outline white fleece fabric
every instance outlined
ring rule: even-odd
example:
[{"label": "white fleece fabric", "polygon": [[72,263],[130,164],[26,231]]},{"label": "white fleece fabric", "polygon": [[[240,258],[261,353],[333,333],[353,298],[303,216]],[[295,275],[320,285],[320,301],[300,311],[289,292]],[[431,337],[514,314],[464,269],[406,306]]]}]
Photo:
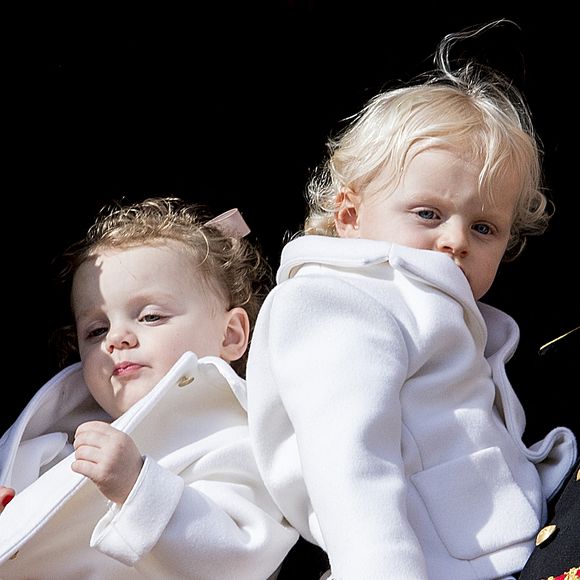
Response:
[{"label": "white fleece fabric", "polygon": [[[225,361],[211,356],[199,359],[192,353],[185,353],[152,391],[112,424],[132,436],[145,458],[144,467],[126,502],[121,507],[106,500],[91,481],[70,470],[74,455],[69,452],[72,433],[57,432],[54,426],[75,426],[83,420],[94,419],[107,420],[90,395],[84,383],[79,363],[68,367],[42,387],[0,441],[0,483],[16,488],[17,494],[0,515],[0,576],[2,580],[33,578],[127,580],[132,578],[218,580],[265,580],[273,576],[299,535],[290,527],[262,484],[250,446],[246,410],[246,384]],[[194,379],[180,387],[181,377]],[[65,456],[54,464],[61,450]]]},{"label": "white fleece fabric", "polygon": [[569,428],[557,427],[529,450],[522,442],[525,413],[507,378],[504,365],[516,348],[520,333],[513,319],[493,307],[475,302],[464,274],[445,254],[377,241],[304,236],[284,246],[276,285],[262,307],[253,336],[247,371],[250,432],[260,470],[266,485],[288,520],[302,535],[328,552],[335,580],[499,579],[520,570],[532,550],[535,535],[545,519],[546,499],[555,491],[576,458],[576,440]]}]

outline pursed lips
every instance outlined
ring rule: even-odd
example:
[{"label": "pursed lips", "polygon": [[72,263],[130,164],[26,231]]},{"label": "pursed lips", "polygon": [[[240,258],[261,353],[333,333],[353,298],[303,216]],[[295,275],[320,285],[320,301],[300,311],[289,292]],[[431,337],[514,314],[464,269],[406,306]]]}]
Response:
[{"label": "pursed lips", "polygon": [[118,376],[128,374],[137,371],[143,367],[143,365],[137,363],[129,362],[123,362],[118,364],[114,366],[113,375]]}]

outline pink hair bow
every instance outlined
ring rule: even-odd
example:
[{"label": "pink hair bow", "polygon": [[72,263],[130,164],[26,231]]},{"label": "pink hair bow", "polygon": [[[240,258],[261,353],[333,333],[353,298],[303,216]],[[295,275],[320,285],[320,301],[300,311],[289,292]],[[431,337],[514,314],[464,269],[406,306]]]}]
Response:
[{"label": "pink hair bow", "polygon": [[251,231],[241,214],[236,207],[225,212],[206,222],[205,225],[214,227],[221,231],[224,234],[236,238],[243,238]]}]

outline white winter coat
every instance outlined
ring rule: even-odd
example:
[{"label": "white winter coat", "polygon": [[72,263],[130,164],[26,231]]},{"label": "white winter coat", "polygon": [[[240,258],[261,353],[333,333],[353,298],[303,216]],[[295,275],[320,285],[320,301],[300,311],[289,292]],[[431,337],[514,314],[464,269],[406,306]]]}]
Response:
[{"label": "white winter coat", "polygon": [[287,518],[305,537],[328,551],[334,579],[342,580],[496,579],[520,569],[533,548],[535,535],[545,519],[546,499],[557,489],[576,456],[575,436],[566,428],[553,429],[544,440],[527,449],[521,440],[525,425],[524,411],[506,377],[505,364],[516,348],[519,336],[515,322],[499,310],[474,301],[468,282],[458,267],[445,254],[377,241],[307,236],[292,240],[283,250],[276,286],[262,307],[252,339],[247,372],[250,431],[258,463],[266,485]]},{"label": "white winter coat", "polygon": [[144,467],[128,499],[121,507],[106,500],[90,480],[72,471],[72,436],[78,424],[91,419],[111,420],[99,409],[84,384],[79,363],[66,368],[41,388],[0,441],[0,483],[16,488],[16,495],[0,516],[0,579],[127,580],[131,578],[229,580],[264,580],[274,573],[298,536],[285,522],[260,480],[249,444],[245,399],[245,383],[226,362],[214,357],[198,358],[186,352],[149,394],[111,424],[132,436],[145,458]]}]

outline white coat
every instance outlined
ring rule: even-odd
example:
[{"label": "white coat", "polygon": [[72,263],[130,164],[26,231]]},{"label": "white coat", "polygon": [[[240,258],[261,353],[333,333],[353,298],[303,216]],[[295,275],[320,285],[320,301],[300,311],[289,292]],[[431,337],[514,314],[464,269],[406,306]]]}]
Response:
[{"label": "white coat", "polygon": [[544,440],[527,449],[522,440],[525,424],[524,411],[508,381],[504,365],[515,349],[520,335],[513,319],[493,307],[475,302],[465,276],[445,254],[378,241],[306,236],[291,241],[283,250],[275,288],[264,303],[254,331],[247,369],[250,433],[264,481],[288,520],[302,535],[328,552],[334,579],[351,580],[495,579],[505,577],[522,567],[533,547],[535,535],[546,518],[546,498],[555,492],[576,457],[576,441],[570,429],[554,428]]},{"label": "white coat", "polygon": [[90,480],[72,471],[72,434],[81,422],[97,419],[110,421],[88,392],[78,363],[64,369],[40,389],[0,441],[0,484],[16,488],[16,495],[0,516],[0,579],[127,580],[131,578],[229,580],[264,580],[274,574],[298,536],[286,523],[262,484],[249,445],[244,382],[225,361],[215,357],[198,358],[192,353],[185,353],[149,394],[111,424],[132,436],[145,458],[143,469],[126,502],[121,507],[106,500]]}]

